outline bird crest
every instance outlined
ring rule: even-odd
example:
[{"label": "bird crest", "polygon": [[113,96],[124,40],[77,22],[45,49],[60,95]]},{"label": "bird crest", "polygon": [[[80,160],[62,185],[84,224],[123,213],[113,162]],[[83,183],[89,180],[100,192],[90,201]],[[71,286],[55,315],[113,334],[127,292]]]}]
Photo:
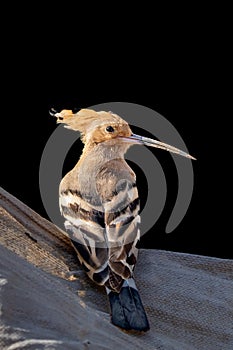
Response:
[{"label": "bird crest", "polygon": [[75,113],[71,110],[64,109],[60,112],[56,112],[55,110],[51,110],[50,113],[53,116],[57,118],[57,124],[65,124],[64,127],[75,131],[79,131],[82,137],[82,141],[85,143],[86,139],[86,135],[91,134],[93,130],[97,130],[104,126],[111,125],[125,126],[128,125],[123,119],[116,114],[111,112],[101,111],[97,111],[90,109],[82,109]]}]

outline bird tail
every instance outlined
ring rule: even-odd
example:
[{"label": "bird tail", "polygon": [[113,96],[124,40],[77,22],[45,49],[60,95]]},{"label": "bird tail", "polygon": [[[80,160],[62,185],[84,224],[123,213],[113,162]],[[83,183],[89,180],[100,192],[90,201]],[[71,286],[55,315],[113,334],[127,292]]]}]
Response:
[{"label": "bird tail", "polygon": [[144,331],[148,331],[150,328],[146,313],[144,308],[138,291],[133,278],[131,278],[125,281],[119,293],[109,290],[111,289],[106,288],[110,304],[111,312],[111,319],[113,324],[123,329],[127,330]]}]

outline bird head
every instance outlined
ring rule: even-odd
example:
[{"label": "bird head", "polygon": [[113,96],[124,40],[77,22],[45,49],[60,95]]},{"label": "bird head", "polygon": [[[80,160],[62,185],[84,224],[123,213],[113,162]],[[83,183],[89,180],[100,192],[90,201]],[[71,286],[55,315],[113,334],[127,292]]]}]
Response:
[{"label": "bird head", "polygon": [[83,143],[93,145],[104,142],[108,142],[109,145],[120,144],[124,144],[129,147],[134,144],[143,145],[162,149],[192,159],[196,159],[184,151],[162,142],[142,136],[134,134],[131,130],[127,122],[115,113],[103,111],[97,111],[90,109],[82,109],[75,113],[70,110],[63,110],[59,113],[52,109],[50,112],[51,115],[57,118],[57,123],[65,124],[66,128],[81,132],[81,134]]}]

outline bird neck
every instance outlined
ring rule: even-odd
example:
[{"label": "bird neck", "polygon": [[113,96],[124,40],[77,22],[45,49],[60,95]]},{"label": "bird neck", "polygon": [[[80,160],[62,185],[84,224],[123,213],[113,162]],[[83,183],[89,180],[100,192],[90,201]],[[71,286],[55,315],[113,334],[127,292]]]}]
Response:
[{"label": "bird neck", "polygon": [[118,144],[111,144],[107,142],[103,142],[95,145],[96,146],[85,145],[83,152],[79,160],[74,169],[78,182],[80,190],[81,190],[83,195],[91,199],[92,204],[97,205],[101,205],[101,198],[96,186],[96,182],[100,177],[101,170],[109,166],[112,160],[119,159],[124,159],[124,155],[127,149],[124,145]]},{"label": "bird neck", "polygon": [[89,159],[95,160],[95,163],[104,163],[110,160],[115,159],[120,159],[118,158],[124,159],[124,156],[126,152],[129,147],[129,145],[115,142],[114,143],[112,139],[108,141],[103,142],[96,144],[91,144],[87,143],[84,147],[82,155],[80,159],[81,164],[84,160],[86,161]]}]

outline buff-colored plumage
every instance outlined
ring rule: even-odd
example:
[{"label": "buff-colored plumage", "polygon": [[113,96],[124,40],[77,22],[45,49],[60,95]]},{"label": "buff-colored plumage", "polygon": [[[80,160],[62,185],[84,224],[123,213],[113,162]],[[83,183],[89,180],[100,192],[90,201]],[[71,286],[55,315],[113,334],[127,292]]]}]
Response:
[{"label": "buff-colored plumage", "polygon": [[65,227],[82,265],[88,275],[95,283],[105,286],[109,297],[112,315],[112,322],[122,328],[147,331],[149,327],[148,321],[134,281],[133,271],[138,257],[138,250],[136,245],[140,238],[140,202],[136,185],[136,176],[123,157],[128,149],[132,144],[143,144],[168,150],[192,158],[187,154],[169,145],[133,134],[127,122],[113,112],[97,111],[89,109],[82,109],[74,115],[71,110],[63,110],[59,113],[53,113],[59,123],[63,123],[66,128],[81,132],[82,140],[84,144],[83,152],[75,167],[61,180],[59,191],[59,201],[61,213],[65,219]]}]

